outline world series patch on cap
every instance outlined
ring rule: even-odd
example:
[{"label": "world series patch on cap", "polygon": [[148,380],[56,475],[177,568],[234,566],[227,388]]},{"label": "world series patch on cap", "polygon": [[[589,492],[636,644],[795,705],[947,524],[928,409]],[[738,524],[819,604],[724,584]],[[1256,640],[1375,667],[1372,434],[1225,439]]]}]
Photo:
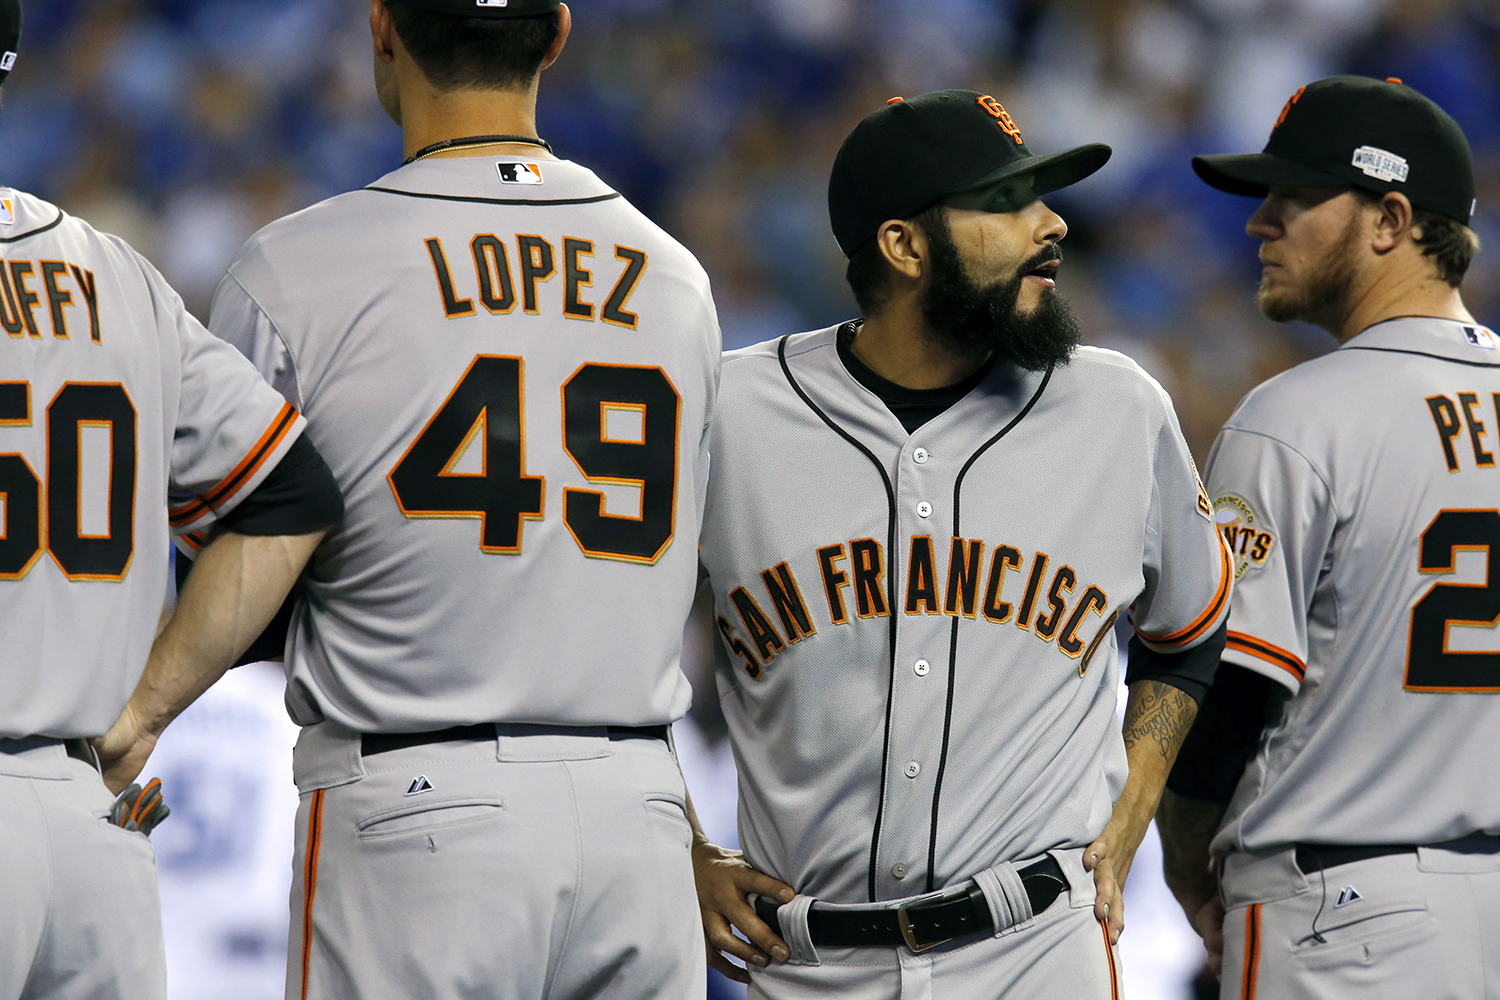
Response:
[{"label": "world series patch on cap", "polygon": [[9,72],[14,68],[17,58],[22,25],[22,11],[20,0],[0,0],[0,83],[3,83]]},{"label": "world series patch on cap", "polygon": [[408,6],[450,15],[494,19],[539,16],[558,11],[561,0],[400,0]]},{"label": "world series patch on cap", "polygon": [[1476,202],[1471,149],[1459,125],[1437,104],[1393,77],[1384,81],[1358,76],[1337,76],[1319,80],[1297,90],[1285,104],[1262,153],[1194,156],[1193,168],[1207,184],[1232,194],[1264,197],[1270,187],[1360,187],[1376,193],[1401,192],[1416,206],[1468,225]]}]

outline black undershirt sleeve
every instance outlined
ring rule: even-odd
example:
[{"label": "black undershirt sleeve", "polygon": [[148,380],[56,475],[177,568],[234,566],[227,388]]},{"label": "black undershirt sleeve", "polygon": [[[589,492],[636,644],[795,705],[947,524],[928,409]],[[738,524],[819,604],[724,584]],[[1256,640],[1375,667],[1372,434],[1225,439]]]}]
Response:
[{"label": "black undershirt sleeve", "polygon": [[1221,656],[1227,642],[1227,620],[1211,635],[1192,649],[1179,653],[1162,653],[1149,648],[1134,634],[1128,642],[1128,658],[1125,680],[1127,686],[1143,680],[1156,680],[1184,691],[1201,706],[1214,680]]},{"label": "black undershirt sleeve", "polygon": [[336,524],[343,516],[343,500],[337,484],[325,461],[305,433],[296,439],[281,460],[256,489],[218,522],[224,529],[241,534],[262,536],[307,534]]},{"label": "black undershirt sleeve", "polygon": [[[330,526],[342,519],[344,510],[342,496],[330,469],[304,433],[291,446],[284,457],[255,490],[218,523],[218,527],[241,534],[263,536],[308,534]],[[293,589],[264,632],[254,640],[235,665],[283,657],[293,608],[301,590],[300,582]],[[192,568],[192,561],[179,554],[175,562],[177,586],[180,592]]]},{"label": "black undershirt sleeve", "polygon": [[1203,702],[1166,783],[1167,787],[1186,799],[1227,804],[1231,799],[1248,763],[1256,751],[1264,729],[1276,722],[1289,695],[1283,686],[1263,675],[1233,663],[1225,662],[1220,665],[1212,687]]}]

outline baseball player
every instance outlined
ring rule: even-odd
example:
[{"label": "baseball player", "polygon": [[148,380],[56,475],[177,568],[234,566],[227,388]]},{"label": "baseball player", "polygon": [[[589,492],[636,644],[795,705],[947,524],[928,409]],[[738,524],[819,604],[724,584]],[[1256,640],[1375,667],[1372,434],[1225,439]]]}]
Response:
[{"label": "baseball player", "polygon": [[1238,578],[1225,661],[1174,772],[1160,816],[1168,881],[1223,970],[1221,997],[1500,998],[1500,803],[1491,778],[1500,749],[1500,445],[1500,341],[1466,310],[1458,289],[1479,242],[1467,226],[1475,201],[1470,149],[1458,125],[1435,104],[1399,81],[1344,76],[1312,82],[1290,97],[1262,154],[1197,157],[1194,170],[1216,189],[1264,198],[1246,226],[1261,247],[1260,309],[1273,321],[1306,320],[1329,330],[1341,347],[1258,386],[1241,403],[1213,446],[1208,480]]},{"label": "baseball player", "polygon": [[[211,573],[195,588],[248,629],[263,627],[251,604],[275,611],[323,529],[340,515],[336,485],[303,434],[304,422],[237,353],[204,331],[156,271],[126,245],[24,192],[0,188],[0,527],[0,796],[0,856],[5,859],[5,902],[0,907],[0,998],[161,998],[166,990],[154,853],[144,834],[156,817],[145,812],[156,796],[135,798],[130,810],[107,789],[89,740],[110,730],[142,672],[163,610],[169,534],[213,527],[227,532],[205,550],[205,557],[238,568],[237,593],[210,592]],[[0,82],[16,63],[21,24],[19,0],[0,0]]]},{"label": "baseball player", "polygon": [[[1102,144],[1034,156],[1012,116],[991,96],[951,89],[893,102],[858,123],[836,157],[828,192],[833,227],[865,318],[727,354],[711,440],[713,463],[701,546],[724,648],[717,679],[740,770],[740,836],[748,864],[798,892],[788,903],[760,889],[751,909],[731,862],[700,866],[709,945],[750,961],[755,997],[1118,997],[1119,887],[1155,808],[1162,781],[1218,658],[1230,584],[1229,562],[1166,393],[1127,357],[1077,345],[1077,327],[1054,289],[1066,224],[1038,198],[1094,173],[1110,155]],[[1117,724],[1115,622],[1129,613],[1141,642],[1126,677],[1131,689],[1123,742]],[[755,945],[734,942],[727,920]]]},{"label": "baseball player", "polygon": [[719,332],[706,276],[692,256],[585,168],[553,157],[534,129],[537,76],[563,49],[571,16],[556,0],[479,4],[457,0],[371,1],[379,97],[405,134],[408,163],[372,184],[275,223],[246,243],[214,298],[210,325],[304,413],[347,499],[347,517],[317,553],[287,638],[288,706],[301,731],[294,758],[299,808],[287,987],[289,998],[528,997],[690,998],[706,990],[683,781],[667,740],[667,725],[687,711],[691,688],[678,667],[684,621],[695,592],[708,417],[718,387]]}]

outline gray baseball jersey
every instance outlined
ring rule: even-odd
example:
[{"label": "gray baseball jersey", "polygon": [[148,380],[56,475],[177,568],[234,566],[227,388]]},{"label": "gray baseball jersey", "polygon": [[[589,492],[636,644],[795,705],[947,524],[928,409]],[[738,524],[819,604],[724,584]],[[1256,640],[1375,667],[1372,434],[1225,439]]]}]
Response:
[{"label": "gray baseball jersey", "polygon": [[1208,476],[1219,522],[1234,555],[1237,576],[1226,659],[1273,678],[1295,695],[1247,768],[1213,848],[1218,853],[1298,843],[1434,843],[1480,831],[1500,832],[1500,797],[1486,790],[1500,750],[1500,474],[1500,340],[1483,326],[1439,319],[1405,318],[1374,325],[1333,353],[1294,368],[1257,388],[1242,401],[1214,446]]},{"label": "gray baseball jersey", "polygon": [[357,731],[422,731],[475,722],[650,725],[670,722],[686,712],[691,690],[678,666],[682,627],[695,590],[697,538],[706,472],[706,427],[718,380],[719,335],[706,275],[692,256],[587,169],[567,161],[480,158],[424,160],[266,227],[245,245],[214,298],[210,327],[241,350],[302,411],[346,498],[346,520],[318,551],[288,642],[289,708],[303,726],[330,719]]},{"label": "gray baseball jersey", "polygon": [[751,862],[809,895],[845,904],[904,897],[953,883],[997,863],[1091,843],[1107,822],[1128,770],[1116,712],[1117,669],[1112,625],[1128,608],[1145,641],[1162,650],[1189,649],[1215,630],[1228,609],[1229,563],[1167,395],[1138,366],[1120,354],[1086,347],[1048,376],[998,364],[970,394],[912,434],[844,368],[836,351],[837,327],[727,354],[711,445],[714,458],[700,555],[711,576],[723,646],[718,682],[740,767],[742,843]]},{"label": "gray baseball jersey", "polygon": [[234,508],[274,467],[305,425],[293,407],[266,386],[243,357],[202,328],[152,266],[117,238],[101,234],[45,202],[20,192],[0,191],[0,429],[0,649],[0,739],[40,735],[63,738],[102,735],[112,725],[140,676],[159,620],[168,572],[169,532],[202,528]]}]

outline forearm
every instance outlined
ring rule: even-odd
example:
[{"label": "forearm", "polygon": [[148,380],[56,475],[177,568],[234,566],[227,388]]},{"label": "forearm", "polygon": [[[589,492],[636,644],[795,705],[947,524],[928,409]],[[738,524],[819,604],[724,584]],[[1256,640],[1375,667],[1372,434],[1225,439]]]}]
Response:
[{"label": "forearm", "polygon": [[148,663],[128,706],[144,731],[155,736],[232,666],[241,652],[266,628],[327,530],[288,536],[255,536],[225,532],[202,550],[186,583],[171,618],[154,643]]},{"label": "forearm", "polygon": [[1210,844],[1227,810],[1227,803],[1202,801],[1186,798],[1166,789],[1162,797],[1156,817],[1162,843],[1164,875],[1169,887],[1184,906],[1214,891],[1216,881],[1211,869]]},{"label": "forearm", "polygon": [[1197,712],[1197,703],[1186,693],[1160,681],[1144,680],[1131,684],[1123,729],[1128,765],[1127,783],[1115,805],[1109,825],[1112,829],[1110,856],[1119,881],[1124,882],[1136,852],[1157,810],[1168,775]]}]

